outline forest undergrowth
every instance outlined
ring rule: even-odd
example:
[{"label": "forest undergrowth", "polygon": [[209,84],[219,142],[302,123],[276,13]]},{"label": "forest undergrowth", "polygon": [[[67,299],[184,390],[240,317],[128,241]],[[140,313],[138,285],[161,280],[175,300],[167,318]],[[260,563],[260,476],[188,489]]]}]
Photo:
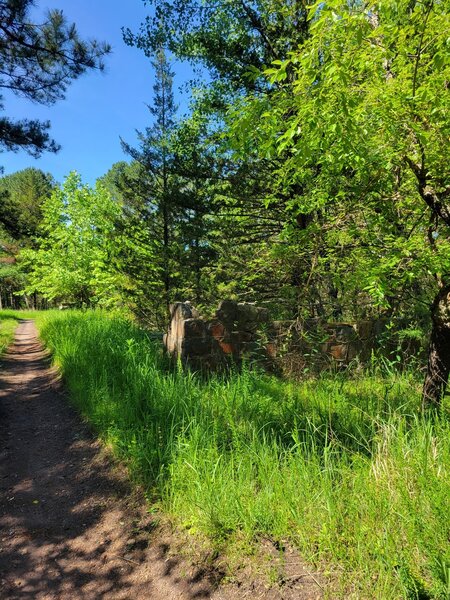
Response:
[{"label": "forest undergrowth", "polygon": [[125,461],[133,478],[147,489],[149,500],[195,536],[206,536],[221,553],[237,547],[250,553],[259,539],[269,538],[281,546],[292,545],[329,580],[334,590],[330,597],[369,598],[450,598],[450,558],[448,508],[450,451],[450,426],[444,409],[441,414],[420,415],[420,381],[414,373],[387,373],[373,364],[371,374],[353,376],[335,374],[293,383],[247,369],[230,375],[204,378],[168,365],[160,347],[144,332],[125,320],[102,313],[52,312],[40,314],[37,320],[42,340],[47,344],[67,384],[74,404],[121,460]]}]

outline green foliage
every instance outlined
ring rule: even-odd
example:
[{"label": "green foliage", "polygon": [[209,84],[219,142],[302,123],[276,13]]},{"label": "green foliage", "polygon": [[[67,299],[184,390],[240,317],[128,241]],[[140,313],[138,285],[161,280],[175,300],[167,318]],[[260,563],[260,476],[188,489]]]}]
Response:
[{"label": "green foliage", "polygon": [[448,148],[448,8],[446,2],[398,3],[387,0],[377,4],[321,2],[308,7],[302,3],[261,0],[254,2],[219,1],[213,8],[195,0],[155,3],[155,19],[148,19],[137,35],[127,31],[126,40],[151,54],[164,42],[176,56],[206,68],[212,77],[200,93],[195,87],[191,123],[203,122],[209,144],[216,152],[210,170],[221,183],[208,189],[215,210],[209,245],[220,248],[210,280],[218,292],[268,303],[282,319],[301,316],[351,320],[394,314],[421,319],[439,284],[449,272],[448,224],[449,170],[444,157]]},{"label": "green foliage", "polygon": [[[446,201],[450,183],[450,172],[445,157],[448,152],[448,82],[450,75],[448,39],[449,17],[446,2],[415,3],[387,1],[372,5],[332,2],[314,4],[310,9],[310,36],[298,50],[294,51],[283,61],[275,61],[265,72],[268,82],[277,87],[269,94],[249,97],[230,112],[233,145],[240,154],[257,147],[261,158],[282,157],[277,184],[280,190],[296,185],[302,192],[286,209],[311,214],[313,222],[320,223],[321,254],[351,289],[358,286],[367,292],[374,302],[385,308],[395,305],[406,288],[421,285],[432,288],[432,278],[449,274],[448,227],[450,223]],[[286,236],[293,237],[289,220],[285,222]]]},{"label": "green foliage", "polygon": [[21,265],[20,265],[15,262],[8,263],[2,262],[0,265],[0,295],[2,299],[2,306],[8,305],[8,301],[13,308],[15,297],[24,288],[27,282],[27,277]]},{"label": "green foliage", "polygon": [[19,303],[17,296],[26,285],[27,277],[25,270],[16,260],[21,248],[33,246],[33,239],[37,234],[42,217],[42,202],[49,197],[54,186],[52,177],[37,169],[29,168],[0,178],[0,287],[1,307],[9,304],[12,308]]},{"label": "green foliage", "polygon": [[153,103],[149,108],[155,122],[139,135],[139,148],[134,148],[123,142],[124,149],[133,159],[131,165],[118,165],[107,175],[121,201],[123,210],[119,225],[121,235],[115,259],[116,268],[125,276],[127,288],[125,294],[134,313],[143,321],[162,328],[167,325],[169,304],[181,297],[189,297],[200,304],[207,294],[209,283],[205,270],[215,254],[211,241],[211,180],[215,179],[211,167],[210,154],[202,152],[201,142],[204,135],[202,120],[188,119],[178,126],[172,88],[173,74],[164,51],[158,47],[153,63],[156,73]]},{"label": "green foliage", "polygon": [[402,597],[445,598],[448,585],[448,505],[450,452],[448,419],[443,414],[430,419],[414,416],[420,403],[416,381],[407,377],[349,379],[341,375],[295,385],[250,371],[226,379],[214,376],[207,380],[168,367],[161,352],[148,335],[122,320],[99,313],[44,314],[39,321],[40,330],[67,382],[74,402],[106,441],[128,465],[135,479],[144,483],[152,496],[193,534],[208,535],[220,547],[236,538],[251,540],[263,536],[297,546],[309,560],[332,572],[332,597],[392,599]]},{"label": "green foliage", "polygon": [[171,145],[171,138],[175,125],[176,108],[172,91],[173,75],[164,50],[160,47],[155,53],[153,64],[156,73],[154,89],[153,105],[148,108],[155,122],[143,132],[138,132],[139,148],[134,148],[122,141],[123,150],[131,156],[135,164],[136,178],[128,169],[123,171],[117,180],[119,188],[125,199],[122,226],[126,238],[131,234],[129,243],[125,244],[118,263],[122,260],[122,270],[131,274],[130,288],[135,290],[134,294],[135,312],[145,314],[150,311],[154,313],[149,319],[154,323],[166,322],[176,275],[175,259],[177,246],[175,223],[177,219],[177,199],[179,183],[174,176],[173,164],[174,154]]},{"label": "green foliage", "polygon": [[[208,233],[191,245],[192,264],[205,265],[196,270],[197,281],[189,281],[188,269],[182,271],[180,290],[186,289],[197,302],[204,303],[214,297],[226,295],[251,300],[265,300],[281,318],[296,317],[305,298],[306,282],[315,286],[310,274],[311,248],[305,249],[302,255],[292,260],[296,250],[284,252],[286,243],[278,237],[286,220],[285,203],[298,195],[297,189],[279,193],[275,188],[275,175],[280,165],[277,160],[261,160],[256,150],[249,147],[235,160],[224,143],[227,133],[223,133],[226,108],[247,92],[252,91],[260,97],[271,93],[272,86],[264,80],[263,69],[274,60],[284,60],[308,35],[307,9],[303,1],[258,0],[254,2],[221,0],[212,7],[198,0],[151,2],[155,7],[155,19],[148,18],[137,35],[127,31],[124,40],[141,48],[150,56],[163,42],[178,59],[189,61],[211,75],[203,86],[197,78],[191,82],[192,96],[191,115],[176,131],[177,154],[182,157],[179,164],[184,174],[183,189],[190,190],[189,208],[196,207],[191,229]],[[195,131],[190,141],[185,134],[191,131]],[[192,141],[196,146],[191,154]]]},{"label": "green foliage", "polygon": [[155,16],[146,20],[138,34],[125,30],[125,43],[136,46],[151,54],[162,45],[166,45],[171,52],[179,58],[207,68],[215,84],[224,89],[221,85],[225,81],[228,92],[248,86],[254,88],[260,69],[274,60],[285,57],[288,51],[298,47],[308,31],[306,3],[301,0],[256,0],[251,2],[236,0],[219,0],[213,6],[200,0],[166,0],[162,2],[151,0],[148,4],[155,7]]},{"label": "green foliage", "polygon": [[16,313],[12,311],[0,311],[0,357],[12,342],[14,337],[14,333],[16,328],[18,324],[18,319]]},{"label": "green foliage", "polygon": [[22,252],[21,259],[30,272],[27,293],[40,292],[45,298],[87,306],[94,304],[110,305],[117,301],[117,278],[110,270],[109,259],[110,248],[113,242],[114,224],[121,209],[111,198],[110,194],[99,184],[93,189],[81,184],[81,178],[75,173],[71,173],[67,178],[61,188],[56,189],[42,207],[43,217],[41,228],[42,237],[37,240],[38,250],[29,249]]},{"label": "green foliage", "polygon": [[38,313],[34,311],[0,310],[0,357],[5,352],[8,347],[14,340],[14,334],[18,324],[21,319],[27,319],[36,318]]}]

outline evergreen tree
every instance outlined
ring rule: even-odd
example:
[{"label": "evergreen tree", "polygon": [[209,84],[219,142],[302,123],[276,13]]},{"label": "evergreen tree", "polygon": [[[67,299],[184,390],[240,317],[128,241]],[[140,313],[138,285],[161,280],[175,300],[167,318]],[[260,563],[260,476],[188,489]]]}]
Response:
[{"label": "evergreen tree", "polygon": [[34,168],[28,168],[0,178],[0,222],[8,233],[16,240],[28,240],[37,233],[38,226],[42,218],[41,206],[45,199],[49,197],[54,186],[54,182],[52,176]]},{"label": "evergreen tree", "polygon": [[[135,148],[122,140],[123,147],[137,165],[132,173],[126,171],[119,175],[119,184],[124,200],[122,225],[124,232],[125,247],[118,258],[117,265],[131,276],[130,288],[134,289],[136,308],[143,316],[152,312],[152,318],[158,322],[165,321],[177,282],[174,266],[177,254],[176,222],[180,219],[178,199],[180,187],[174,171],[174,154],[171,142],[176,123],[175,119],[176,109],[173,92],[173,74],[164,49],[159,48],[152,63],[155,70],[154,98],[149,110],[153,118],[153,124],[138,134],[139,147]],[[161,300],[165,310],[161,311]]]},{"label": "evergreen tree", "polygon": [[[219,0],[213,4],[200,0],[144,0],[148,4],[155,7],[154,18],[148,17],[138,33],[126,29],[124,36],[126,43],[137,46],[150,55],[163,44],[177,57],[207,69],[211,77],[209,84],[218,93],[214,95],[216,102],[233,92],[242,90],[267,88],[264,78],[257,76],[264,67],[275,60],[284,60],[290,52],[298,48],[308,36],[309,29],[307,3],[303,0]],[[161,29],[160,20],[164,18],[165,28]],[[250,72],[257,77],[249,77]]]},{"label": "evergreen tree", "polygon": [[[280,251],[290,259],[282,261],[286,267],[294,252],[284,252],[284,242],[279,237],[288,214],[290,227],[301,237],[309,217],[298,211],[298,198],[304,193],[300,186],[286,182],[282,189],[277,183],[277,175],[286,159],[281,152],[264,158],[252,144],[242,145],[240,155],[231,156],[223,135],[224,123],[230,110],[243,95],[252,93],[265,99],[289,82],[289,73],[284,81],[268,82],[262,71],[273,61],[281,63],[308,39],[310,26],[307,5],[303,0],[256,0],[251,2],[239,0],[220,0],[212,6],[199,0],[166,0],[162,3],[150,0],[155,7],[155,17],[147,19],[137,34],[126,30],[125,41],[150,53],[163,41],[177,57],[205,70],[210,77],[200,92],[198,79],[193,82],[196,87],[192,121],[205,121],[208,138],[201,148],[203,154],[199,163],[209,162],[210,173],[199,180],[198,170],[192,170],[188,178],[193,189],[209,179],[207,211],[215,213],[216,247],[221,249],[222,259],[216,260],[216,271],[210,274],[223,292],[254,301],[262,294],[265,300],[272,303],[281,318],[303,315],[305,305],[311,305],[310,316],[335,310],[320,299],[319,287],[327,294],[332,285],[322,285],[311,276],[315,254],[310,243],[288,271],[277,277],[272,275],[280,262]],[[213,161],[204,160],[208,153],[207,147],[215,148]],[[318,301],[305,302],[305,296],[312,290]],[[167,28],[162,33],[158,22],[163,14]],[[234,252],[222,251],[232,244]],[[268,250],[275,251],[272,259]],[[298,244],[303,249],[304,239]],[[203,247],[212,249],[210,243]],[[237,268],[240,277],[235,277]]]},{"label": "evergreen tree", "polygon": [[[9,90],[14,94],[44,105],[53,105],[58,99],[63,99],[69,83],[90,69],[103,68],[102,58],[111,50],[108,45],[92,41],[86,42],[81,39],[74,24],[68,24],[61,10],[50,11],[44,23],[33,23],[29,15],[30,9],[34,4],[34,0],[2,0],[0,4],[0,88]],[[44,151],[56,152],[59,148],[58,144],[49,137],[48,130],[51,124],[42,121],[26,119],[15,121],[7,117],[0,117],[0,150],[16,151],[23,148],[34,156],[38,156]],[[3,110],[3,99],[0,94],[0,109]]]}]

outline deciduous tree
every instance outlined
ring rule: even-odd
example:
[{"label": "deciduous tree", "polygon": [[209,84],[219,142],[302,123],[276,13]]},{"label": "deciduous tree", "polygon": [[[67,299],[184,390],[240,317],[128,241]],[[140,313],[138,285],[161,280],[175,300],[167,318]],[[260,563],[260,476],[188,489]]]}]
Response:
[{"label": "deciduous tree", "polygon": [[[418,2],[384,0],[376,4],[342,3],[337,0],[316,3],[310,10],[310,36],[299,50],[291,53],[285,61],[276,61],[265,71],[269,84],[278,84],[274,93],[250,97],[232,113],[235,146],[243,148],[250,143],[264,156],[282,155],[286,158],[278,172],[278,188],[295,185],[302,191],[293,205],[299,212],[319,215],[327,230],[334,223],[341,235],[334,238],[353,259],[355,269],[352,275],[376,302],[387,307],[407,291],[413,296],[421,288],[441,287],[432,307],[433,330],[427,378],[424,390],[424,404],[439,404],[448,377],[450,348],[449,321],[446,316],[449,291],[450,170],[446,157],[449,151],[449,111],[450,51],[448,33],[450,20],[447,3],[433,0]],[[332,246],[327,242],[325,258],[328,262]]]},{"label": "deciduous tree", "polygon": [[24,250],[21,255],[23,263],[30,271],[27,289],[28,293],[39,292],[47,299],[73,303],[77,306],[114,305],[118,300],[117,274],[110,269],[110,255],[116,221],[120,212],[120,208],[105,188],[99,183],[94,189],[82,184],[80,177],[75,173],[71,173],[60,188],[56,189],[43,206],[42,236],[39,241],[38,249]]}]

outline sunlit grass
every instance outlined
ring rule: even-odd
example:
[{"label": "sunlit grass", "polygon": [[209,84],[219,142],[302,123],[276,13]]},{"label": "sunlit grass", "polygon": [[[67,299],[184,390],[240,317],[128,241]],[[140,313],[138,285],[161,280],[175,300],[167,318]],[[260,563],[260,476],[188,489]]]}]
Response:
[{"label": "sunlit grass", "polygon": [[237,536],[252,541],[264,536],[296,546],[307,560],[332,573],[333,597],[376,598],[448,598],[450,570],[448,505],[449,489],[450,429],[446,415],[419,416],[420,387],[413,376],[348,378],[339,375],[301,383],[291,383],[248,370],[227,378],[216,376],[206,380],[168,366],[160,349],[148,336],[127,322],[101,313],[55,313],[39,316],[41,334],[62,371],[75,404],[118,455],[128,463],[131,475],[146,486],[150,496],[181,525],[195,533],[206,535],[220,547]]}]

